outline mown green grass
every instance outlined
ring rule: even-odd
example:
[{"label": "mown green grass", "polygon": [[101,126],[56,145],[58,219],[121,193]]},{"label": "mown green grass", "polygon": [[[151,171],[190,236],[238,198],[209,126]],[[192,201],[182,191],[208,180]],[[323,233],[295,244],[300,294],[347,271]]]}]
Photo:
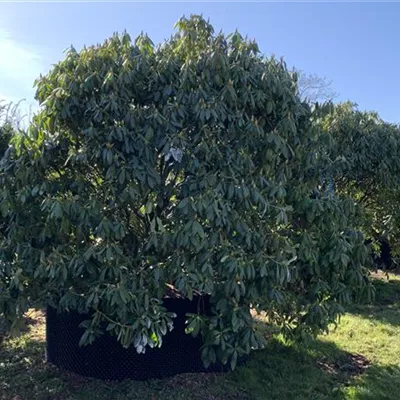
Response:
[{"label": "mown green grass", "polygon": [[44,330],[43,319],[39,314],[33,315],[36,322],[30,325],[29,331],[17,338],[5,339],[0,346],[0,400],[7,400],[51,400],[102,400],[108,399],[172,400],[189,399],[193,400],[238,399],[313,399],[353,399],[396,400],[400,398],[400,277],[391,274],[388,280],[381,276],[376,279],[377,296],[374,304],[353,307],[343,318],[339,327],[328,335],[321,336],[316,342],[308,346],[301,346],[285,343],[277,336],[272,336],[266,349],[253,355],[247,365],[239,368],[235,372],[226,374],[186,374],[167,379],[144,382],[127,381],[118,383],[93,380],[62,372],[44,362]]}]

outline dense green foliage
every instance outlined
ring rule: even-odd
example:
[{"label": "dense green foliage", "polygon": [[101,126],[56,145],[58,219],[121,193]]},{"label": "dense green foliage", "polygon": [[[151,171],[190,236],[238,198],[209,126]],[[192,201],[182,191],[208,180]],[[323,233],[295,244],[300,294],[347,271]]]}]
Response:
[{"label": "dense green foliage", "polygon": [[5,104],[0,102],[0,158],[2,158],[4,154],[7,149],[12,136],[14,130],[11,122],[8,115],[7,116],[9,107]]},{"label": "dense green foliage", "polygon": [[324,118],[322,128],[332,136],[334,144],[330,150],[332,159],[336,159],[332,175],[334,178],[336,191],[351,196],[356,202],[362,214],[359,220],[359,225],[366,237],[375,240],[385,238],[389,240],[394,253],[400,254],[400,209],[398,205],[400,198],[400,126],[382,121],[376,113],[359,111],[353,103],[345,103],[334,106],[333,111]]},{"label": "dense green foliage", "polygon": [[[9,143],[15,131],[12,122],[8,113],[10,106],[0,101],[0,160],[2,159],[9,146]],[[7,231],[8,219],[0,213],[0,240],[3,238]],[[1,166],[1,160],[0,163]]]},{"label": "dense green foliage", "polygon": [[202,356],[206,364],[219,359],[234,367],[238,356],[263,346],[263,338],[255,330],[250,308],[265,311],[271,323],[277,323],[288,336],[314,334],[326,329],[343,311],[343,306],[369,287],[363,266],[366,256],[362,235],[351,228],[356,211],[348,197],[326,195],[319,186],[321,170],[330,166],[324,139],[314,121],[319,115],[297,96],[296,75],[288,72],[283,61],[261,57],[256,43],[245,40],[237,32],[228,36],[213,33],[213,27],[198,16],[178,21],[178,33],[158,48],[144,35],[132,42],[127,34],[112,37],[103,44],[77,51],[72,48],[63,60],[37,82],[37,97],[42,107],[26,134],[13,138],[13,149],[3,162],[1,181],[1,210],[9,225],[0,247],[0,309],[9,320],[16,322],[29,305],[53,304],[63,309],[93,310],[93,316],[81,341],[88,344],[103,330],[101,323],[126,346],[134,345],[139,352],[162,343],[162,337],[172,326],[173,316],[162,307],[162,300],[171,286],[189,299],[196,293],[211,294],[214,316],[188,315],[188,333],[202,335],[205,344]]}]

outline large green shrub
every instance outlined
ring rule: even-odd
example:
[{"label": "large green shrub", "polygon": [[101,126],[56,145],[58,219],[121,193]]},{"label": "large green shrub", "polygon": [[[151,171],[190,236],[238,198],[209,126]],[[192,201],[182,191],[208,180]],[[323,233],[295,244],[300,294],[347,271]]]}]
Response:
[{"label": "large green shrub", "polygon": [[128,35],[114,36],[103,44],[86,48],[79,52],[72,48],[63,60],[37,82],[37,97],[43,107],[26,134],[13,140],[15,151],[8,156],[2,175],[2,210],[9,220],[9,231],[1,246],[1,281],[0,308],[10,321],[15,321],[28,306],[49,303],[63,310],[92,310],[93,317],[81,342],[89,343],[101,332],[101,321],[125,346],[134,345],[139,352],[150,346],[160,345],[174,318],[162,307],[162,299],[171,287],[190,298],[196,293],[211,294],[214,316],[188,315],[188,331],[204,338],[203,360],[209,363],[219,359],[234,366],[239,355],[261,347],[263,342],[254,325],[250,308],[266,312],[271,323],[277,323],[287,335],[318,333],[336,320],[344,305],[368,286],[364,273],[365,250],[362,235],[350,229],[355,210],[352,201],[315,192],[322,170],[327,164],[320,134],[313,121],[317,115],[297,97],[296,77],[288,72],[283,61],[261,57],[256,43],[245,40],[237,32],[231,35],[214,34],[212,26],[198,16],[179,20],[177,34],[157,48],[146,36],[141,36],[132,43]]}]

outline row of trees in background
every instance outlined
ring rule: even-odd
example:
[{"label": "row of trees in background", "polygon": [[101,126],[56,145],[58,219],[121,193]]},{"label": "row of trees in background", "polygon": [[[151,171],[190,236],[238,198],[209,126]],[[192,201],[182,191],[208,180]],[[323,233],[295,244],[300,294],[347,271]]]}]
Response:
[{"label": "row of trees in background", "polygon": [[92,342],[105,328],[126,346],[134,345],[138,351],[161,344],[173,317],[163,308],[162,301],[171,285],[187,298],[199,293],[211,295],[213,315],[188,315],[188,331],[204,339],[203,359],[209,364],[217,359],[235,366],[237,357],[263,345],[250,313],[251,308],[262,311],[290,337],[304,337],[329,329],[350,301],[372,293],[365,266],[369,263],[363,237],[395,236],[398,228],[397,193],[399,127],[382,122],[376,114],[360,112],[352,104],[314,106],[300,97],[297,75],[288,71],[283,61],[261,57],[256,43],[243,39],[237,31],[231,35],[215,34],[211,25],[198,16],[178,22],[178,32],[161,47],[154,47],[149,38],[142,35],[132,42],[128,35],[114,36],[103,44],[67,53],[65,59],[37,81],[37,97],[42,106],[26,132],[16,132],[1,162],[0,194],[3,230],[0,234],[0,310],[14,325],[29,306],[50,303],[64,310],[93,311],[82,342]]},{"label": "row of trees in background", "polygon": [[[361,209],[363,215],[360,219],[360,226],[366,238],[366,244],[371,244],[374,266],[386,269],[397,268],[399,263],[400,247],[400,210],[397,204],[399,197],[399,144],[400,129],[398,124],[393,124],[383,121],[376,112],[360,111],[355,103],[348,102],[337,104],[327,115],[321,124],[321,128],[333,138],[335,144],[331,152],[332,157],[336,158],[335,169],[332,173],[336,193],[346,193],[354,198]],[[298,84],[300,97],[309,103],[316,103],[333,102],[337,95],[333,88],[332,81],[326,78],[300,70],[295,70],[299,77]]]},{"label": "row of trees in background", "polygon": [[377,254],[374,260],[382,263],[381,268],[395,268],[398,263],[398,257],[400,249],[400,210],[398,206],[400,183],[400,129],[398,125],[385,122],[374,112],[359,111],[355,105],[349,102],[335,105],[332,111],[321,120],[321,129],[329,134],[333,141],[333,146],[330,152],[331,158],[335,160],[335,165],[332,172],[336,193],[345,194],[353,198],[360,210],[359,228],[364,234],[368,243],[372,244],[373,252]]}]

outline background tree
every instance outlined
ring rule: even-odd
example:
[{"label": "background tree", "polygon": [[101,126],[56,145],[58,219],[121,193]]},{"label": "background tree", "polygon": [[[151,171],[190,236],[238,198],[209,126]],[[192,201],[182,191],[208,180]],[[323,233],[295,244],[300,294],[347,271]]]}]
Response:
[{"label": "background tree", "polygon": [[14,131],[13,122],[13,114],[12,109],[12,105],[0,101],[0,159],[4,154],[8,147],[10,140]]},{"label": "background tree", "polygon": [[322,77],[316,74],[312,73],[308,73],[303,70],[294,69],[298,77],[298,85],[299,95],[302,99],[311,103],[319,102],[321,103],[329,101],[333,101],[338,95],[333,88],[332,81],[325,77]]},{"label": "background tree", "polygon": [[366,237],[374,242],[388,239],[395,254],[400,252],[400,211],[398,206],[400,191],[400,127],[395,124],[386,123],[374,112],[360,111],[354,103],[337,104],[324,120],[322,128],[332,136],[334,143],[332,150],[332,157],[336,159],[334,175],[335,187],[338,192],[351,196],[355,200],[362,211],[364,216],[360,219],[360,225]]},{"label": "background tree", "polygon": [[324,140],[330,136],[321,135],[309,104],[299,99],[296,82],[283,61],[261,57],[256,43],[244,40],[238,31],[230,35],[214,34],[213,27],[198,15],[177,22],[178,32],[161,46],[155,47],[146,35],[139,36],[133,43],[128,35],[114,36],[100,45],[84,48],[80,53],[71,48],[64,59],[37,82],[37,97],[42,106],[26,134],[16,137],[2,167],[0,196],[2,211],[10,227],[0,246],[0,309],[10,321],[16,321],[28,306],[46,303],[67,310],[92,312],[81,343],[89,343],[106,329],[125,346],[134,345],[139,353],[149,346],[159,346],[173,319],[161,303],[171,287],[190,299],[196,293],[211,295],[213,316],[188,315],[188,331],[204,339],[203,359],[207,365],[217,359],[234,367],[238,356],[264,345],[250,312],[251,307],[266,312],[271,323],[277,323],[288,336],[315,334],[326,329],[343,311],[343,306],[369,288],[363,263],[366,255],[362,235],[351,228],[355,214],[352,200],[341,196],[311,195],[320,179],[320,170],[330,164]]}]

